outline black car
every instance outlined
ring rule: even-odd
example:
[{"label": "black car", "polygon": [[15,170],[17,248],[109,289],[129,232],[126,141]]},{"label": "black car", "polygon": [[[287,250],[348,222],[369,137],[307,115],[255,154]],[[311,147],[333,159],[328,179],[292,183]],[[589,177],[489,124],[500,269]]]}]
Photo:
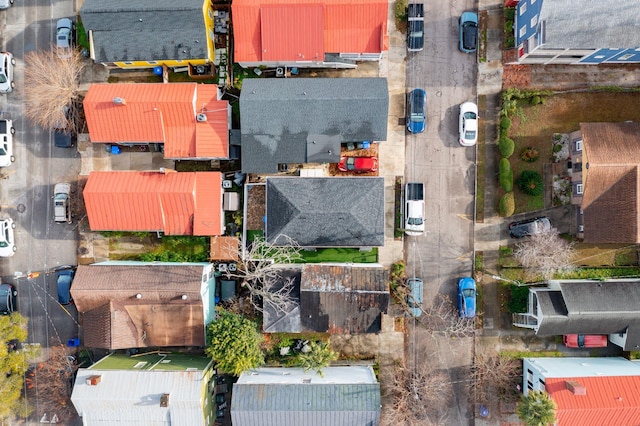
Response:
[{"label": "black car", "polygon": [[75,139],[69,131],[62,129],[54,129],[54,143],[55,147],[66,148],[70,148],[74,146],[74,139]]},{"label": "black car", "polygon": [[465,12],[461,15],[460,22],[459,49],[465,53],[473,53],[477,50],[478,36],[478,15],[474,12]]},{"label": "black car", "polygon": [[544,216],[542,216],[526,220],[513,222],[509,224],[509,235],[513,238],[522,238],[528,236],[551,231],[551,224],[549,218]]},{"label": "black car", "polygon": [[0,285],[0,314],[4,315],[8,315],[15,311],[17,291],[13,285],[4,283]]}]

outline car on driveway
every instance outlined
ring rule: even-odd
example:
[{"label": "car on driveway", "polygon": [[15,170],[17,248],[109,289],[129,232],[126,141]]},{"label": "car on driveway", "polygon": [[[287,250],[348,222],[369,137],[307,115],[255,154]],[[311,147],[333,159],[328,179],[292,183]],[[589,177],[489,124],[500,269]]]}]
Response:
[{"label": "car on driveway", "polygon": [[426,125],[426,100],[427,102],[426,92],[422,89],[415,89],[409,93],[408,97],[407,114],[406,121],[408,131],[412,133],[419,133],[424,132]]},{"label": "car on driveway", "polygon": [[71,285],[74,277],[75,271],[73,267],[69,266],[57,270],[57,284],[58,302],[62,305],[67,305],[72,303],[72,298],[70,292]]},{"label": "car on driveway", "polygon": [[463,277],[458,280],[458,302],[459,316],[463,318],[474,318],[476,315],[476,283],[474,279],[470,277]]},{"label": "car on driveway", "polygon": [[421,316],[422,312],[423,294],[423,281],[419,278],[410,278],[407,282],[409,288],[410,294],[406,296],[406,301],[410,309],[412,316],[417,317]]},{"label": "car on driveway", "polygon": [[14,83],[13,76],[14,66],[16,62],[14,56],[9,52],[0,52],[0,93],[8,93],[12,91],[15,86],[15,81]]},{"label": "car on driveway", "polygon": [[13,285],[5,283],[1,283],[0,286],[0,314],[4,315],[8,315],[15,311],[16,307],[16,303],[17,291]]},{"label": "car on driveway", "polygon": [[61,148],[70,148],[74,146],[74,138],[70,131],[56,128],[54,131],[54,146]]},{"label": "car on driveway", "polygon": [[0,10],[7,9],[14,3],[14,0],[0,0]]},{"label": "car on driveway", "polygon": [[14,234],[14,230],[16,226],[12,218],[0,219],[0,257],[9,257],[14,255],[17,249],[15,245]]},{"label": "car on driveway", "polygon": [[75,26],[72,21],[68,18],[62,18],[57,21],[56,30],[56,52],[59,57],[63,59],[69,59],[71,56],[71,52],[73,44],[73,31]]},{"label": "car on driveway", "polygon": [[478,109],[476,104],[472,102],[465,102],[459,106],[459,143],[463,146],[467,147],[475,145],[477,141],[478,119]]},{"label": "car on driveway", "polygon": [[477,51],[478,35],[478,16],[476,13],[467,11],[462,13],[459,24],[459,49],[465,53],[473,53]]},{"label": "car on driveway", "polygon": [[563,343],[566,347],[571,348],[596,348],[607,347],[608,343],[608,335],[593,335],[573,334],[563,335]]},{"label": "car on driveway", "polygon": [[545,233],[551,231],[551,224],[549,218],[544,216],[543,216],[525,220],[513,222],[509,224],[509,235],[513,238],[522,238],[527,236]]},{"label": "car on driveway", "polygon": [[338,165],[338,170],[345,172],[349,171],[358,172],[373,172],[378,170],[378,159],[375,157],[342,157]]}]

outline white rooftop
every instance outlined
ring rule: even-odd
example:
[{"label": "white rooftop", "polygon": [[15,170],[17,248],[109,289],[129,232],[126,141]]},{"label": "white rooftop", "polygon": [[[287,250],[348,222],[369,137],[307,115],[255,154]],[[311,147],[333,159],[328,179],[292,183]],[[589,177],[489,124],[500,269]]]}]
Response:
[{"label": "white rooftop", "polygon": [[319,384],[364,384],[377,383],[375,374],[370,366],[347,366],[343,367],[327,367],[322,369],[323,377],[312,370],[306,372],[301,368],[260,368],[253,370],[243,372],[238,380],[237,384],[300,384],[304,383]]},{"label": "white rooftop", "polygon": [[574,357],[570,358],[524,358],[527,362],[534,366],[547,378],[593,377],[600,376],[640,376],[640,363],[636,361],[630,361],[621,357],[613,357],[605,358],[587,357],[581,358]]}]

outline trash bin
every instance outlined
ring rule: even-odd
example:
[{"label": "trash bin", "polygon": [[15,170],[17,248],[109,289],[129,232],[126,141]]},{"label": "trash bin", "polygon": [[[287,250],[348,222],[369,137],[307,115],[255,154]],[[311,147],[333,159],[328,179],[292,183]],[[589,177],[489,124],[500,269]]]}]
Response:
[{"label": "trash bin", "polygon": [[153,73],[158,76],[162,76],[163,74],[163,67],[161,66],[157,66],[153,68]]},{"label": "trash bin", "polygon": [[113,145],[111,147],[111,154],[117,155],[121,153],[121,148],[119,146]]},{"label": "trash bin", "polygon": [[68,340],[67,345],[69,347],[78,347],[80,344],[80,339],[76,337]]}]

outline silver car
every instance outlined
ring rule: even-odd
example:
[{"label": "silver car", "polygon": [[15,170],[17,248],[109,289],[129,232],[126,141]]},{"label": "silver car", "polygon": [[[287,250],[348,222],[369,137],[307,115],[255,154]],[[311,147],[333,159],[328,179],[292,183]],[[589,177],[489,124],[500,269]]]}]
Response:
[{"label": "silver car", "polygon": [[0,52],[0,93],[8,93],[12,91],[15,86],[15,83],[13,79],[13,72],[14,66],[16,62],[13,56],[10,52]]},{"label": "silver car", "polygon": [[56,30],[56,51],[58,55],[62,59],[69,59],[72,55],[73,33],[75,26],[71,19],[67,18],[62,18],[57,21]]},{"label": "silver car", "polygon": [[0,10],[7,9],[14,3],[14,0],[0,0]]}]

